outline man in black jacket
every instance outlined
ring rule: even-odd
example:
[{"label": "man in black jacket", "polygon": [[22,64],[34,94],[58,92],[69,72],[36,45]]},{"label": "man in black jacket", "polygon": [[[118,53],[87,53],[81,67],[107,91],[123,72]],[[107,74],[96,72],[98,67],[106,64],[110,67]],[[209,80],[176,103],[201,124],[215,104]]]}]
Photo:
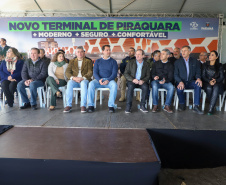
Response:
[{"label": "man in black jacket", "polygon": [[[20,94],[21,94],[22,102],[25,104],[19,108],[24,109],[29,107],[32,107],[33,111],[37,109],[36,99],[37,97],[37,88],[43,86],[48,75],[48,63],[43,60],[42,61],[39,57],[40,51],[38,48],[32,48],[31,51],[31,58],[24,62],[23,68],[21,74],[23,80],[18,83],[17,88]],[[27,95],[25,88],[30,87],[31,100],[30,102],[27,96]]]},{"label": "man in black jacket", "polygon": [[203,112],[199,110],[200,99],[201,89],[202,85],[201,76],[200,62],[196,59],[190,57],[191,50],[190,46],[183,46],[181,52],[182,50],[182,56],[183,58],[178,59],[175,63],[174,68],[174,77],[176,82],[177,88],[177,93],[179,100],[179,111],[181,111],[185,110],[185,102],[184,89],[194,89],[194,102],[195,106],[194,107],[194,111],[199,114],[203,114]]},{"label": "man in black jacket", "polygon": [[168,61],[168,59],[170,55],[170,51],[167,49],[163,49],[161,53],[160,60],[153,63],[152,68],[152,80],[153,80],[151,84],[152,86],[152,94],[153,102],[154,108],[153,106],[152,112],[157,112],[158,106],[157,108],[158,102],[158,90],[159,88],[163,88],[167,90],[167,95],[164,109],[163,110],[168,112],[169,113],[173,113],[173,112],[170,107],[174,92],[173,80],[174,72],[174,67],[172,63]]},{"label": "man in black jacket", "polygon": [[140,110],[145,113],[149,111],[145,108],[145,104],[147,97],[149,87],[148,83],[150,76],[150,67],[149,62],[148,64],[146,60],[144,60],[145,54],[143,50],[142,49],[138,49],[136,52],[136,59],[131,60],[127,65],[125,70],[124,75],[127,81],[128,91],[127,90],[127,95],[126,108],[125,113],[131,113],[131,111],[133,95],[134,88],[141,88],[142,90],[142,97],[140,105]]},{"label": "man in black jacket", "polygon": [[45,50],[44,49],[40,49],[40,56],[39,54],[40,58],[40,59],[44,60],[47,64],[48,63],[49,66],[51,59],[46,57],[45,54]]},{"label": "man in black jacket", "polygon": [[121,78],[120,88],[121,92],[121,96],[119,100],[120,102],[125,101],[126,84],[126,80],[123,74],[124,74],[124,73],[126,66],[130,60],[135,59],[137,58],[133,55],[135,55],[135,49],[132,47],[130,47],[128,54],[130,56],[128,56],[122,60],[121,64],[120,65],[120,71],[122,75]]}]

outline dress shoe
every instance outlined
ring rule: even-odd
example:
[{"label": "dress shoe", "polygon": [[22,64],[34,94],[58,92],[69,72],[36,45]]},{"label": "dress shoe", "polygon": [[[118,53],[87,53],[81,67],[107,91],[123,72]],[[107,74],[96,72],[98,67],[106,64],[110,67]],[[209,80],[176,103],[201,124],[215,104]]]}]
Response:
[{"label": "dress shoe", "polygon": [[24,103],[24,105],[20,107],[20,109],[24,109],[32,107],[31,106],[30,102],[26,103]]},{"label": "dress shoe", "polygon": [[33,110],[37,110],[37,104],[31,106]]},{"label": "dress shoe", "polygon": [[179,106],[178,110],[180,111],[184,111],[186,107],[185,108],[185,104],[179,104]]},{"label": "dress shoe", "polygon": [[195,105],[194,109],[192,110],[195,112],[201,115],[204,114],[201,110],[200,110],[198,105]]},{"label": "dress shoe", "polygon": [[156,113],[158,109],[158,106],[156,105],[154,105],[152,111],[154,113]]},{"label": "dress shoe", "polygon": [[168,113],[173,113],[173,112],[170,108],[170,106],[166,105],[165,105],[163,110],[167,112]]}]

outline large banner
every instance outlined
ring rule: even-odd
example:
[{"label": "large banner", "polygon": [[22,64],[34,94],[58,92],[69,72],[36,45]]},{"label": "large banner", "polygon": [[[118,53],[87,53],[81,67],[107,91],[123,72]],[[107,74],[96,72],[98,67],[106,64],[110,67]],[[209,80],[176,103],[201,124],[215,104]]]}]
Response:
[{"label": "large banner", "polygon": [[110,44],[113,53],[124,53],[128,51],[129,47],[134,47],[135,49],[142,48],[149,56],[154,50],[159,49],[167,48],[172,51],[175,47],[181,47],[184,45],[190,45],[194,54],[203,51],[209,52],[214,49],[217,50],[218,36],[218,30],[219,22],[218,18],[163,18],[135,17],[59,17],[28,17],[24,18],[0,18],[0,37],[6,39],[8,45],[15,47],[21,52],[28,52],[32,47],[45,48],[47,55],[53,55],[60,48],[65,50],[67,54],[73,57],[75,52],[76,46],[81,45],[85,47],[87,54],[97,54],[101,53],[101,46],[105,44]]}]

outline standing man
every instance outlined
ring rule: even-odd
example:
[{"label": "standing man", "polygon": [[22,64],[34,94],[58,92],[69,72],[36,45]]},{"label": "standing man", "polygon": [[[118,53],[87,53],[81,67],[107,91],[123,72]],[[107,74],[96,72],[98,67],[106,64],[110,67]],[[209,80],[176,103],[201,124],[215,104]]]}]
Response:
[{"label": "standing man", "polygon": [[81,88],[81,113],[85,113],[86,112],[87,98],[87,92],[89,80],[90,82],[93,75],[93,68],[92,61],[89,59],[85,58],[85,52],[82,46],[78,46],[76,49],[77,58],[70,60],[69,64],[66,70],[66,76],[69,80],[67,84],[66,95],[66,106],[63,112],[70,112],[72,108],[73,92],[73,88]]},{"label": "standing man", "polygon": [[145,103],[147,98],[149,86],[148,83],[150,76],[150,67],[149,63],[145,60],[144,61],[145,54],[143,50],[142,49],[138,49],[136,52],[136,59],[131,60],[126,67],[124,74],[125,77],[127,81],[128,90],[127,93],[126,108],[125,113],[131,113],[132,102],[133,96],[134,88],[141,88],[142,90],[142,98],[140,104],[140,110],[143,112],[147,113],[148,111],[145,107]]},{"label": "standing man", "polygon": [[110,90],[110,94],[108,102],[109,112],[111,113],[115,113],[114,106],[117,94],[117,82],[116,84],[115,79],[117,76],[118,66],[116,60],[110,57],[111,52],[110,47],[110,45],[104,45],[102,48],[103,57],[99,59],[97,59],[94,65],[94,71],[93,69],[94,77],[95,79],[91,82],[90,82],[88,90],[88,105],[89,107],[88,112],[90,113],[94,112],[94,102],[95,88],[109,88]]},{"label": "standing man", "polygon": [[[37,96],[37,88],[43,86],[48,75],[48,64],[39,58],[40,50],[37,48],[32,48],[30,53],[31,57],[31,58],[24,62],[23,68],[21,73],[22,79],[23,80],[19,82],[17,86],[17,89],[21,95],[23,106],[19,107],[22,109],[25,109],[31,106],[33,110],[36,110],[37,108],[36,100]],[[29,101],[26,91],[26,87],[30,87],[31,101]]]},{"label": "standing man", "polygon": [[201,74],[200,63],[199,61],[195,59],[190,57],[191,50],[190,46],[183,46],[181,52],[182,50],[182,57],[184,57],[179,59],[175,62],[174,69],[174,77],[176,82],[177,88],[177,93],[179,100],[179,111],[181,111],[185,110],[185,102],[184,89],[194,89],[194,104],[195,104],[194,108],[194,112],[198,113],[199,114],[203,114],[203,113],[199,108],[201,91],[202,83],[201,78]]},{"label": "standing man", "polygon": [[160,57],[161,60],[154,63],[152,67],[152,84],[151,82],[152,88],[152,94],[153,102],[154,108],[153,106],[152,112],[157,112],[158,106],[158,90],[159,88],[163,88],[167,90],[167,93],[165,105],[163,110],[169,113],[173,113],[173,112],[170,107],[172,100],[174,92],[174,87],[172,83],[173,83],[174,75],[174,67],[172,63],[168,61],[168,59],[170,55],[170,51],[167,49],[163,49]]},{"label": "standing man", "polygon": [[50,63],[50,58],[47,58],[45,55],[45,50],[44,49],[40,49],[40,59],[44,60],[47,64],[48,62],[48,66]]},{"label": "standing man", "polygon": [[126,80],[123,74],[124,74],[124,73],[126,66],[129,62],[131,60],[137,58],[133,55],[135,55],[135,49],[132,47],[130,47],[128,54],[130,56],[128,56],[122,60],[122,63],[120,65],[120,71],[122,75],[121,78],[120,89],[121,87],[121,98],[118,100],[121,102],[125,101],[125,97],[126,85]]},{"label": "standing man", "polygon": [[3,60],[6,56],[6,54],[7,50],[10,48],[7,44],[6,46],[6,39],[5,38],[1,38],[0,43],[0,54],[3,58]]}]

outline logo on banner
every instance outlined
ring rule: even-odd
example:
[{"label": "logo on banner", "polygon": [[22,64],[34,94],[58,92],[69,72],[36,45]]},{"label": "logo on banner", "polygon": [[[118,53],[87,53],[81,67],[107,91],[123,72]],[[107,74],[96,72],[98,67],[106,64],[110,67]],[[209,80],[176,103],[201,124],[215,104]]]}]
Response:
[{"label": "logo on banner", "polygon": [[207,30],[213,31],[214,30],[213,27],[210,27],[210,22],[206,22],[206,27],[201,27],[201,30],[206,30],[209,31]]},{"label": "logo on banner", "polygon": [[190,25],[190,27],[191,25],[190,30],[198,30],[198,26],[197,22],[191,22]]}]

